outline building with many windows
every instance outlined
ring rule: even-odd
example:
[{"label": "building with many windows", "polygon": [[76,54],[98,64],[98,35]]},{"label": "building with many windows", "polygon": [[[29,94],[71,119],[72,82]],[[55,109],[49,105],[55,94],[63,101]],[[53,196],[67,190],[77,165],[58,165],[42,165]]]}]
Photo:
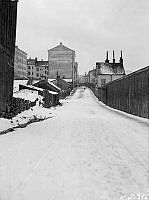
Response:
[{"label": "building with many windows", "polygon": [[41,60],[39,61],[38,62],[37,58],[33,59],[31,58],[27,60],[27,77],[30,78],[40,80],[48,79],[48,61]]},{"label": "building with many windows", "polygon": [[16,46],[15,48],[15,52],[14,67],[14,78],[16,79],[20,79],[27,78],[27,53],[22,50],[17,47],[19,46]]},{"label": "building with many windows", "polygon": [[14,59],[15,49],[16,29],[17,7],[17,0],[12,0],[14,1],[8,0],[2,1],[0,0],[0,114],[3,112],[8,112],[12,104],[13,90],[14,70]]}]

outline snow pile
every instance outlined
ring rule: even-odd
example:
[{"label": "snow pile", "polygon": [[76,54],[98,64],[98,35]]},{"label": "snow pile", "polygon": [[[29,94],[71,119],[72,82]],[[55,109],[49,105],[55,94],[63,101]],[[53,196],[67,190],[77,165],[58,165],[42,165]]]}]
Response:
[{"label": "snow pile", "polygon": [[36,100],[37,98],[42,101],[43,97],[40,95],[38,95],[38,91],[33,91],[25,89],[18,91],[12,95],[16,98],[20,98],[26,100],[32,101],[32,102]]},{"label": "snow pile", "polygon": [[41,106],[40,106],[37,105],[33,107],[28,110],[25,111],[19,114],[11,120],[11,122],[14,128],[16,126],[25,124],[31,122],[32,120],[36,120],[38,119],[42,120],[53,117],[53,115],[52,111],[54,111],[54,108],[49,109],[45,108],[44,108]]},{"label": "snow pile", "polygon": [[42,103],[43,97],[39,95],[37,91],[32,91],[28,90],[24,89],[26,90],[17,91],[13,96],[16,98],[20,98],[26,100],[28,100],[34,102],[36,99],[36,106],[32,107],[29,109],[22,112],[16,116],[11,119],[11,120],[0,118],[0,132],[7,130],[11,128],[15,128],[19,126],[27,125],[28,124],[36,121],[40,121],[45,119],[53,117],[53,113],[55,109],[54,107],[49,108],[51,109],[45,108],[42,105]]},{"label": "snow pile", "polygon": [[4,130],[8,129],[12,127],[10,120],[6,119],[0,118],[0,132]]},{"label": "snow pile", "polygon": [[27,85],[28,80],[14,80],[13,91],[15,92],[19,91],[19,84]]},{"label": "snow pile", "polygon": [[30,123],[39,121],[44,120],[50,118],[52,118],[54,115],[55,108],[53,107],[50,108],[50,109],[42,107],[42,106],[37,105],[27,110],[26,110],[11,119],[11,120],[0,118],[0,133],[9,129],[14,128],[14,129],[19,127],[23,127],[24,124],[25,126]]}]

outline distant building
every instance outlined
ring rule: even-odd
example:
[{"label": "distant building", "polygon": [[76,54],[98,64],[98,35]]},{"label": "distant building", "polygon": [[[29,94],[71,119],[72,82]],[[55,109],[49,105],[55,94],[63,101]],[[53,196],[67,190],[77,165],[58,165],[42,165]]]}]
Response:
[{"label": "distant building", "polygon": [[94,70],[90,70],[88,73],[88,82],[91,84],[95,85],[96,81],[96,69],[92,69]]},{"label": "distant building", "polygon": [[89,83],[89,75],[85,73],[85,75],[80,75],[79,78],[79,84],[85,84]]},{"label": "distant building", "polygon": [[14,69],[14,59],[15,49],[16,29],[17,7],[17,0],[12,0],[14,1],[9,0],[5,1],[0,0],[0,113],[3,112],[8,112],[12,104],[13,90]]},{"label": "distant building", "polygon": [[16,46],[15,48],[15,52],[14,67],[14,78],[17,79],[27,78],[27,53],[22,50],[17,47],[19,46]]},{"label": "distant building", "polygon": [[30,78],[40,80],[48,79],[48,61],[41,60],[39,61],[36,59],[38,58],[32,59],[31,58],[27,60],[27,77]]},{"label": "distant building", "polygon": [[75,61],[75,51],[70,49],[62,44],[63,43],[59,43],[61,44],[49,50],[48,51],[49,70],[49,78],[51,79],[55,79],[57,76],[58,75],[63,79],[72,79],[73,85],[75,84],[76,79],[78,72],[77,73],[78,68],[78,64]]},{"label": "distant building", "polygon": [[96,65],[96,83],[98,87],[102,87],[106,85],[105,84],[111,81],[115,80],[124,76],[125,74],[125,72],[123,64],[122,52],[121,50],[121,54],[119,62],[117,64],[115,61],[114,50],[113,53],[113,62],[110,63],[108,57],[108,51],[107,53],[107,57],[105,61],[106,62],[97,62]]},{"label": "distant building", "polygon": [[77,86],[78,84],[78,62],[75,62],[74,67],[73,74],[73,78],[74,86]]}]

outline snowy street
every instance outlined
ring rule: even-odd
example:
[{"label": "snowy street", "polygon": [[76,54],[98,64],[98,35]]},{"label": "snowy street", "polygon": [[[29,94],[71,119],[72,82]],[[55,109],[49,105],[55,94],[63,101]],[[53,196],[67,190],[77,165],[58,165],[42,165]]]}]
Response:
[{"label": "snowy street", "polygon": [[0,136],[0,200],[119,200],[121,196],[125,195],[142,193],[148,191],[149,187],[149,120],[133,116],[110,108],[99,102],[89,89],[84,89],[83,87],[78,89],[74,94],[63,101],[63,105],[56,108],[52,118],[46,120],[41,122],[30,124],[28,127]]}]

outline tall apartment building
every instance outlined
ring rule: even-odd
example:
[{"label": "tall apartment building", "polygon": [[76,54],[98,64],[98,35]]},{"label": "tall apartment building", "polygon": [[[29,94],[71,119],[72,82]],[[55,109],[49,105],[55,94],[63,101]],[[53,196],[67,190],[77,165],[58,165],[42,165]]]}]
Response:
[{"label": "tall apartment building", "polygon": [[49,70],[49,78],[54,79],[57,77],[57,73],[60,77],[60,78],[69,79],[73,79],[74,73],[73,71],[75,66],[75,51],[72,50],[65,46],[61,43],[59,43],[61,44],[49,50],[48,51]]},{"label": "tall apartment building", "polygon": [[17,7],[17,0],[12,0],[14,1],[8,0],[6,1],[0,0],[0,113],[8,111],[12,103],[13,91],[14,68],[14,59],[15,49],[16,29]]},{"label": "tall apartment building", "polygon": [[19,46],[16,46],[15,48],[15,52],[14,67],[14,78],[17,79],[27,78],[27,53],[22,50],[17,47]]},{"label": "tall apartment building", "polygon": [[39,61],[36,59],[38,58],[32,59],[31,58],[27,60],[27,77],[29,78],[38,79],[36,80],[41,80],[48,79],[48,73],[49,69],[48,71],[49,66],[48,65],[48,61],[41,60]]}]

